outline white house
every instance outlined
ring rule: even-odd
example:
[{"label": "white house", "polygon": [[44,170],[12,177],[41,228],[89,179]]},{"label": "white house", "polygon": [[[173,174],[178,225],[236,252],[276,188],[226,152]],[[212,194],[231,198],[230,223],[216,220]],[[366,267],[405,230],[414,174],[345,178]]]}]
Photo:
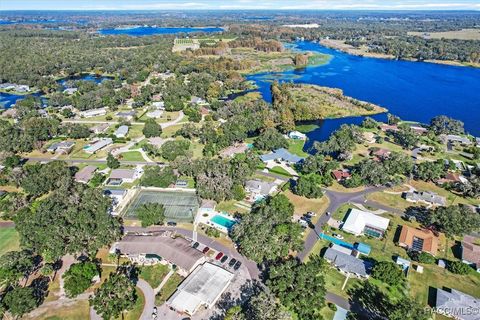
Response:
[{"label": "white house", "polygon": [[379,238],[383,236],[384,232],[387,230],[389,223],[389,219],[380,216],[372,213],[353,208],[349,210],[348,216],[343,225],[342,230],[353,234],[358,236],[363,234]]},{"label": "white house", "polygon": [[92,154],[104,148],[113,143],[113,140],[110,138],[104,138],[106,139],[102,139],[98,140],[95,142],[84,147],[84,152]]},{"label": "white house", "polygon": [[116,130],[115,135],[118,138],[125,138],[127,136],[129,129],[129,127],[125,125],[122,125]]},{"label": "white house", "polygon": [[250,201],[255,201],[265,197],[273,193],[277,190],[277,184],[263,181],[255,179],[256,180],[247,180],[245,183],[245,190],[247,194]]},{"label": "white house", "polygon": [[107,111],[107,109],[105,108],[99,108],[97,109],[93,109],[82,111],[79,113],[80,117],[87,118],[93,117],[106,115]]},{"label": "white house", "polygon": [[288,137],[291,139],[302,140],[306,140],[306,135],[298,131],[292,131],[288,133]]}]

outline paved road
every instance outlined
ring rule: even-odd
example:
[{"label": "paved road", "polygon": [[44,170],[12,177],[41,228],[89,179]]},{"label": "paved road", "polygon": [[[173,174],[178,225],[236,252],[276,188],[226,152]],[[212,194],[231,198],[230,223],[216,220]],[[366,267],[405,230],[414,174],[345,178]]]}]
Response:
[{"label": "paved road", "polygon": [[[90,159],[56,159],[40,157],[27,157],[24,159],[35,161],[43,162],[56,161],[56,160],[63,161],[70,163],[83,163],[98,164],[102,164],[107,163],[107,159],[98,159],[94,160]],[[162,162],[158,162],[136,161],[129,161],[119,160],[121,164],[130,165],[154,165],[163,166],[166,164]]]},{"label": "paved road", "polygon": [[152,313],[153,309],[155,306],[155,295],[154,291],[151,286],[147,282],[142,279],[138,279],[136,286],[141,290],[145,298],[145,303],[142,314],[141,313],[140,319],[143,320],[148,320],[152,319]]},{"label": "paved road", "polygon": [[[329,206],[327,207],[326,212],[334,212],[342,205],[346,203],[365,203],[365,196],[371,193],[384,190],[386,188],[380,187],[371,187],[359,192],[347,193],[329,190],[325,190],[325,195],[329,198],[330,202]],[[304,260],[308,255],[311,251],[318,239],[318,234],[322,232],[322,229],[329,219],[329,216],[323,213],[307,237],[304,245],[304,249],[298,254],[299,259]]]}]

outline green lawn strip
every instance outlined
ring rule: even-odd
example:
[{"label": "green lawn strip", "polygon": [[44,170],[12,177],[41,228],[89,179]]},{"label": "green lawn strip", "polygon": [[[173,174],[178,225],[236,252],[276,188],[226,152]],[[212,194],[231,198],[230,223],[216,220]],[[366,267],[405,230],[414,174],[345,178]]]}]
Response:
[{"label": "green lawn strip", "polygon": [[156,305],[160,305],[164,303],[175,291],[179,284],[183,281],[183,277],[176,273],[174,273],[165,284],[157,295],[156,294],[155,301]]},{"label": "green lawn strip", "polygon": [[170,270],[168,266],[160,264],[155,264],[157,265],[149,266],[142,266],[140,269],[140,273],[139,277],[143,279],[147,282],[154,288],[158,287],[163,279],[168,274],[169,270]]},{"label": "green lawn strip", "polygon": [[297,140],[292,139],[288,140],[289,145],[288,150],[290,152],[301,157],[307,157],[308,155],[308,153],[304,152],[303,149],[305,144],[305,140]]},{"label": "green lawn strip", "polygon": [[132,309],[125,314],[125,316],[120,318],[120,319],[131,320],[135,320],[140,319],[145,303],[145,298],[142,292],[142,291],[137,288],[136,287],[137,297],[138,297],[136,302]]},{"label": "green lawn strip", "polygon": [[268,170],[270,171],[268,172],[272,173],[287,177],[291,177],[291,174],[287,172],[284,168],[277,166],[276,166]]},{"label": "green lawn strip", "polygon": [[128,151],[120,154],[120,159],[124,161],[145,161],[145,160],[140,152],[136,151]]},{"label": "green lawn strip", "polygon": [[5,228],[0,228],[0,256],[6,253],[6,252],[19,250],[19,235],[17,231],[16,231],[14,227],[9,227]]}]

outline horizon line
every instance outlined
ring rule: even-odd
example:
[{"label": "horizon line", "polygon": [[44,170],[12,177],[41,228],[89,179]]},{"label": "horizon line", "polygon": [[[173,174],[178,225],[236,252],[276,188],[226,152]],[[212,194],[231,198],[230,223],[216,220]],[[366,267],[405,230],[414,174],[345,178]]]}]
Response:
[{"label": "horizon line", "polygon": [[429,12],[433,11],[438,12],[466,12],[480,12],[480,9],[448,9],[442,8],[436,9],[432,8],[426,9],[411,9],[407,8],[403,9],[391,9],[379,8],[377,9],[373,8],[365,9],[367,8],[335,9],[270,9],[262,8],[230,9],[219,9],[215,8],[205,9],[194,9],[190,8],[186,9],[175,9],[171,8],[159,9],[130,9],[106,8],[84,9],[86,8],[78,9],[55,9],[4,9],[0,10],[0,16],[2,12],[11,11],[42,11],[46,12],[51,11],[125,11],[145,11],[149,12],[174,11],[182,12],[187,11],[366,11],[389,12],[414,11],[425,12]]}]

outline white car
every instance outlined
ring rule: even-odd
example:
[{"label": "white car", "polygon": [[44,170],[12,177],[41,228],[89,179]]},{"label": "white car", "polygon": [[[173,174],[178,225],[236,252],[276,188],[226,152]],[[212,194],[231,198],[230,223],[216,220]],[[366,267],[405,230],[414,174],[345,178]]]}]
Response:
[{"label": "white car", "polygon": [[342,235],[338,234],[333,234],[333,238],[334,237],[338,239],[343,240],[344,238]]},{"label": "white car", "polygon": [[310,212],[312,211],[308,212],[307,211],[307,216],[314,217],[318,215],[314,212]]}]

